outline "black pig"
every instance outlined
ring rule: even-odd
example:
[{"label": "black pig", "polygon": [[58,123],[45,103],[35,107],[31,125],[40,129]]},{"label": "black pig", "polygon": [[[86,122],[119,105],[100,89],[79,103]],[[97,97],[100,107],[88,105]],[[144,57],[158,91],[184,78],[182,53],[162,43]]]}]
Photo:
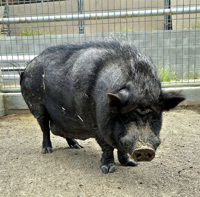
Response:
[{"label": "black pig", "polygon": [[[155,67],[150,58],[140,53],[138,49],[131,44],[124,41],[118,41],[113,39],[108,41],[94,42],[77,45],[66,45],[51,47],[45,50],[37,57],[30,62],[25,70],[21,75],[21,88],[22,94],[31,112],[37,120],[43,133],[43,153],[52,153],[52,146],[50,138],[50,131],[55,134],[65,138],[71,148],[82,148],[75,139],[87,139],[92,137],[96,139],[103,151],[101,162],[101,169],[103,173],[115,172],[115,166],[113,152],[115,148],[118,150],[118,158],[120,163],[125,166],[137,166],[136,161],[150,161],[154,158],[156,150],[160,143],[159,134],[161,129],[162,117],[162,112],[172,109],[185,99],[181,94],[172,92],[163,92],[161,89],[161,84],[156,72]],[[128,153],[133,159],[129,158]]]}]

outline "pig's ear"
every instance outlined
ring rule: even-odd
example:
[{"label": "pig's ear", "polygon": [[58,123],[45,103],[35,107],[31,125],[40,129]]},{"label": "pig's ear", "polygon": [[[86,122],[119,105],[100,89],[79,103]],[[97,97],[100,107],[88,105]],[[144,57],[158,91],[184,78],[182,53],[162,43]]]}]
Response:
[{"label": "pig's ear", "polygon": [[121,90],[117,93],[107,93],[108,98],[109,102],[109,105],[112,107],[120,106],[124,104],[128,101],[129,97],[129,91],[127,89],[123,89]]},{"label": "pig's ear", "polygon": [[160,105],[163,111],[167,111],[174,108],[175,107],[181,102],[186,99],[184,97],[180,92],[166,92],[162,91],[160,98]]}]

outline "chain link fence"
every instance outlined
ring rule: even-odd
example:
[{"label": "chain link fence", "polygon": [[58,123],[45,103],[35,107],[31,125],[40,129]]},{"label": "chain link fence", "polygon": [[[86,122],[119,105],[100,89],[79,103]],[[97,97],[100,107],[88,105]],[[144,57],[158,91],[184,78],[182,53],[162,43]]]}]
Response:
[{"label": "chain link fence", "polygon": [[157,67],[159,75],[164,86],[200,85],[200,0],[62,0],[0,0],[0,87],[1,91],[7,92],[20,91],[19,82],[19,72],[23,70],[28,62],[49,46],[70,43],[80,43],[82,42],[101,39],[105,37],[114,36],[132,41],[146,54],[151,56]]}]

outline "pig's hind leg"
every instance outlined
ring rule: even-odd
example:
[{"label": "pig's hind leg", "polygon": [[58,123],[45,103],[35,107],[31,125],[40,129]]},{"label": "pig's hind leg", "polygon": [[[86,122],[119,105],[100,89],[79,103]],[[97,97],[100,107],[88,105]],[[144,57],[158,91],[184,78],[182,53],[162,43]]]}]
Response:
[{"label": "pig's hind leg", "polygon": [[67,141],[70,148],[74,148],[77,149],[84,148],[74,139],[70,138],[66,138]]},{"label": "pig's hind leg", "polygon": [[123,152],[122,152],[118,150],[117,155],[118,153],[118,159],[121,164],[121,165],[126,166],[136,166],[139,164],[133,161],[133,160],[128,157],[127,153]]},{"label": "pig's hind leg", "polygon": [[43,133],[42,149],[42,153],[52,153],[52,144],[50,138],[50,128],[49,123],[50,121],[50,117],[45,107],[41,104],[31,104],[33,105],[29,106],[31,112],[37,120]]}]

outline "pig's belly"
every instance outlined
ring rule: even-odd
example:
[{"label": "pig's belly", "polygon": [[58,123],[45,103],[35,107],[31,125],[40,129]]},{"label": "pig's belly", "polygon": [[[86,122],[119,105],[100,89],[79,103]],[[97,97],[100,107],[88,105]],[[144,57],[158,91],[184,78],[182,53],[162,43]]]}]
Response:
[{"label": "pig's belly", "polygon": [[93,125],[92,122],[87,122],[86,120],[82,120],[82,118],[75,115],[73,111],[69,111],[68,107],[66,109],[61,106],[57,103],[56,103],[49,98],[46,102],[46,107],[51,118],[50,123],[50,128],[52,133],[59,136],[66,138],[71,138],[80,139],[84,140],[90,138],[95,137],[95,132],[96,130],[90,125]]},{"label": "pig's belly", "polygon": [[68,129],[66,124],[65,128],[62,128],[54,123],[54,122],[51,121],[50,124],[50,128],[52,133],[59,136],[66,138],[72,138],[84,140],[90,138],[95,137],[95,133],[94,131],[90,131],[84,128],[72,128],[74,129],[70,128]]}]

